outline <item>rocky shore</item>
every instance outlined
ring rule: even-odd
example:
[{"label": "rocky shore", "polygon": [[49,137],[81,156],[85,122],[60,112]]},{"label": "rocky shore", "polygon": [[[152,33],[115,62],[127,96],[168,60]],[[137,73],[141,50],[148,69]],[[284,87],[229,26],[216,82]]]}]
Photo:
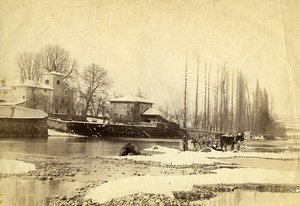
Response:
[{"label": "rocky shore", "polygon": [[[234,164],[214,163],[209,165],[201,164],[190,164],[182,165],[166,164],[153,161],[142,161],[124,158],[90,156],[80,157],[63,157],[41,156],[35,155],[19,156],[16,154],[14,159],[34,164],[37,170],[21,174],[0,174],[0,179],[4,178],[29,179],[36,181],[45,181],[80,182],[82,186],[76,188],[72,191],[68,191],[64,194],[56,194],[49,197],[49,206],[72,206],[76,205],[81,206],[86,206],[91,205],[98,206],[102,205],[106,206],[129,205],[155,205],[159,206],[168,205],[201,205],[201,203],[193,203],[193,201],[203,200],[213,198],[220,192],[231,192],[235,190],[252,190],[264,192],[274,192],[283,193],[287,192],[291,193],[296,192],[300,192],[300,184],[262,184],[258,183],[226,184],[194,185],[190,191],[173,191],[173,198],[164,194],[138,193],[132,194],[118,198],[114,198],[102,204],[86,198],[86,194],[92,189],[105,183],[134,176],[171,176],[198,175],[215,173],[214,169],[227,168],[235,169],[240,167]],[[147,152],[143,155],[152,155],[152,152]]]}]

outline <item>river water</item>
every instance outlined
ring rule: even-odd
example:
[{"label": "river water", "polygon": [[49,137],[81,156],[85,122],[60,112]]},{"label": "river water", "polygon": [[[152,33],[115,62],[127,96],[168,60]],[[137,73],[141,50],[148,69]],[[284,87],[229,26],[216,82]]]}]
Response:
[{"label": "river water", "polygon": [[201,203],[202,205],[211,206],[298,206],[300,202],[300,197],[299,193],[278,193],[264,192],[252,191],[236,190],[232,192],[218,193],[216,197],[209,200],[194,202],[197,203]]},{"label": "river water", "polygon": [[[158,145],[180,149],[182,148],[182,141],[171,139],[120,138],[108,139],[93,139],[62,137],[50,137],[46,140],[40,139],[36,140],[28,139],[0,139],[0,159],[5,158],[9,159],[12,153],[25,154],[59,156],[71,157],[82,156],[115,156],[119,154],[120,148],[129,142],[134,143],[140,149],[148,148],[154,145]],[[59,194],[65,194],[65,191],[73,191],[84,183],[53,180],[54,181],[40,181],[32,179],[10,178],[0,179],[0,206],[14,205],[18,206],[21,205],[28,206],[49,205],[50,199]],[[225,206],[239,205],[243,206],[250,205],[296,205],[295,203],[300,202],[300,193],[274,193],[246,191],[235,191],[228,193],[221,193],[216,198],[203,202],[207,205],[216,206],[226,205]],[[298,160],[290,160],[288,161],[252,158],[230,158],[223,161],[239,164],[244,167],[259,168],[277,170],[286,170],[300,172]],[[268,141],[257,141],[245,142],[245,146],[262,147],[287,147],[292,146],[296,148],[300,148],[300,140],[294,140]]]},{"label": "river water", "polygon": [[6,158],[11,152],[15,153],[34,154],[42,155],[59,156],[64,156],[68,157],[73,156],[114,156],[118,155],[121,148],[127,143],[132,142],[140,149],[148,148],[154,145],[159,145],[178,149],[182,147],[182,141],[174,139],[168,139],[132,138],[96,139],[98,138],[92,139],[68,137],[50,137],[47,139],[0,139],[0,158]]}]

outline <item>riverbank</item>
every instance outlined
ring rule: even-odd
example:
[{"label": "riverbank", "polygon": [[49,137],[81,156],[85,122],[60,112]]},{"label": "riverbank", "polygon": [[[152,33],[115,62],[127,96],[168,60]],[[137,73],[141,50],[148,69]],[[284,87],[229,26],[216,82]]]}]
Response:
[{"label": "riverbank", "polygon": [[[148,205],[191,205],[196,200],[208,199],[216,196],[217,192],[232,191],[236,189],[242,189],[247,190],[251,189],[283,193],[284,192],[300,192],[300,178],[295,176],[295,171],[276,171],[264,169],[243,168],[239,165],[227,162],[224,157],[232,159],[238,156],[249,158],[258,157],[267,160],[271,158],[279,160],[299,161],[299,157],[297,153],[290,153],[278,154],[272,157],[275,154],[253,153],[212,152],[208,153],[196,152],[182,152],[176,149],[154,146],[146,150],[143,156],[113,157],[90,156],[64,157],[22,154],[14,153],[9,155],[12,159],[36,165],[36,169],[22,174],[0,174],[0,183],[15,180],[28,180],[45,184],[51,184],[55,182],[60,184],[71,183],[78,186],[70,188],[66,191],[53,194],[47,197],[48,201],[46,205],[144,205],[148,201]],[[3,201],[9,205],[9,198],[5,198]]]}]

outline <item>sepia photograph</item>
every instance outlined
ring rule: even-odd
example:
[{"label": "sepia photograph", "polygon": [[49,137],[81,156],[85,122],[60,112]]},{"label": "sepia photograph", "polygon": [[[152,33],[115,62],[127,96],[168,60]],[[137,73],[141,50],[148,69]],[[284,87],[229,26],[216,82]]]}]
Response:
[{"label": "sepia photograph", "polygon": [[0,206],[257,206],[300,206],[300,0],[0,0]]}]

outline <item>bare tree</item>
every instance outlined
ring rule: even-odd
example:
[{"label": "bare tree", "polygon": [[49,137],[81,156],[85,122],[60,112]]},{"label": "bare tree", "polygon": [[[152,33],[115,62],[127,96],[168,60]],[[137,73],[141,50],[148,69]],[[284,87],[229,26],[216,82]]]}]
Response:
[{"label": "bare tree", "polygon": [[108,99],[108,95],[107,92],[103,92],[95,94],[93,98],[92,98],[90,111],[92,115],[97,116],[100,114],[101,114],[103,118],[109,111]]},{"label": "bare tree", "polygon": [[67,79],[73,77],[71,76],[77,73],[77,72],[76,68],[77,64],[76,60],[72,59],[71,58],[69,52],[57,45],[48,45],[43,48],[40,52],[41,62],[40,60],[41,69],[50,72],[54,71],[57,72],[64,74],[64,79]]},{"label": "bare tree", "polygon": [[146,93],[143,92],[140,87],[139,87],[137,91],[137,95],[136,93],[137,97],[144,98],[146,99],[147,97]]},{"label": "bare tree", "polygon": [[211,61],[210,63],[208,72],[207,83],[207,128],[209,132],[211,130],[210,121],[210,79],[211,65]]},{"label": "bare tree", "polygon": [[198,101],[199,97],[198,99],[199,94],[198,90],[199,84],[199,56],[198,54],[197,61],[197,74],[196,89],[195,105],[195,111],[194,128],[198,128],[199,127],[199,123],[198,119],[199,121],[198,112]]},{"label": "bare tree", "polygon": [[183,124],[183,128],[186,128],[187,114],[187,58],[188,58],[186,53],[186,58],[185,73],[185,81],[184,96],[184,117]]},{"label": "bare tree", "polygon": [[94,63],[92,63],[92,64],[86,67],[82,75],[82,86],[80,89],[81,96],[84,98],[85,102],[84,110],[82,115],[86,115],[89,110],[90,107],[93,100],[93,98],[95,98],[97,93],[102,93],[104,92],[111,86],[112,82],[108,75],[108,73],[105,69]]},{"label": "bare tree", "polygon": [[205,61],[205,81],[204,85],[205,83],[204,90],[205,88],[204,97],[204,110],[203,129],[206,130],[207,128],[207,61]]},{"label": "bare tree", "polygon": [[[43,95],[39,92],[37,88],[31,87],[30,90],[30,95],[28,101],[28,105],[30,108],[37,109],[39,107],[44,107],[43,110],[48,106],[49,106],[49,98],[47,96]],[[46,110],[45,112],[47,112]]]},{"label": "bare tree", "polygon": [[36,81],[40,80],[42,74],[42,70],[40,66],[41,64],[41,59],[39,54],[36,54],[32,52],[25,52],[23,53],[18,55],[16,59],[16,62],[18,66],[18,71],[20,75],[20,77],[22,81],[27,80],[31,80]]}]

